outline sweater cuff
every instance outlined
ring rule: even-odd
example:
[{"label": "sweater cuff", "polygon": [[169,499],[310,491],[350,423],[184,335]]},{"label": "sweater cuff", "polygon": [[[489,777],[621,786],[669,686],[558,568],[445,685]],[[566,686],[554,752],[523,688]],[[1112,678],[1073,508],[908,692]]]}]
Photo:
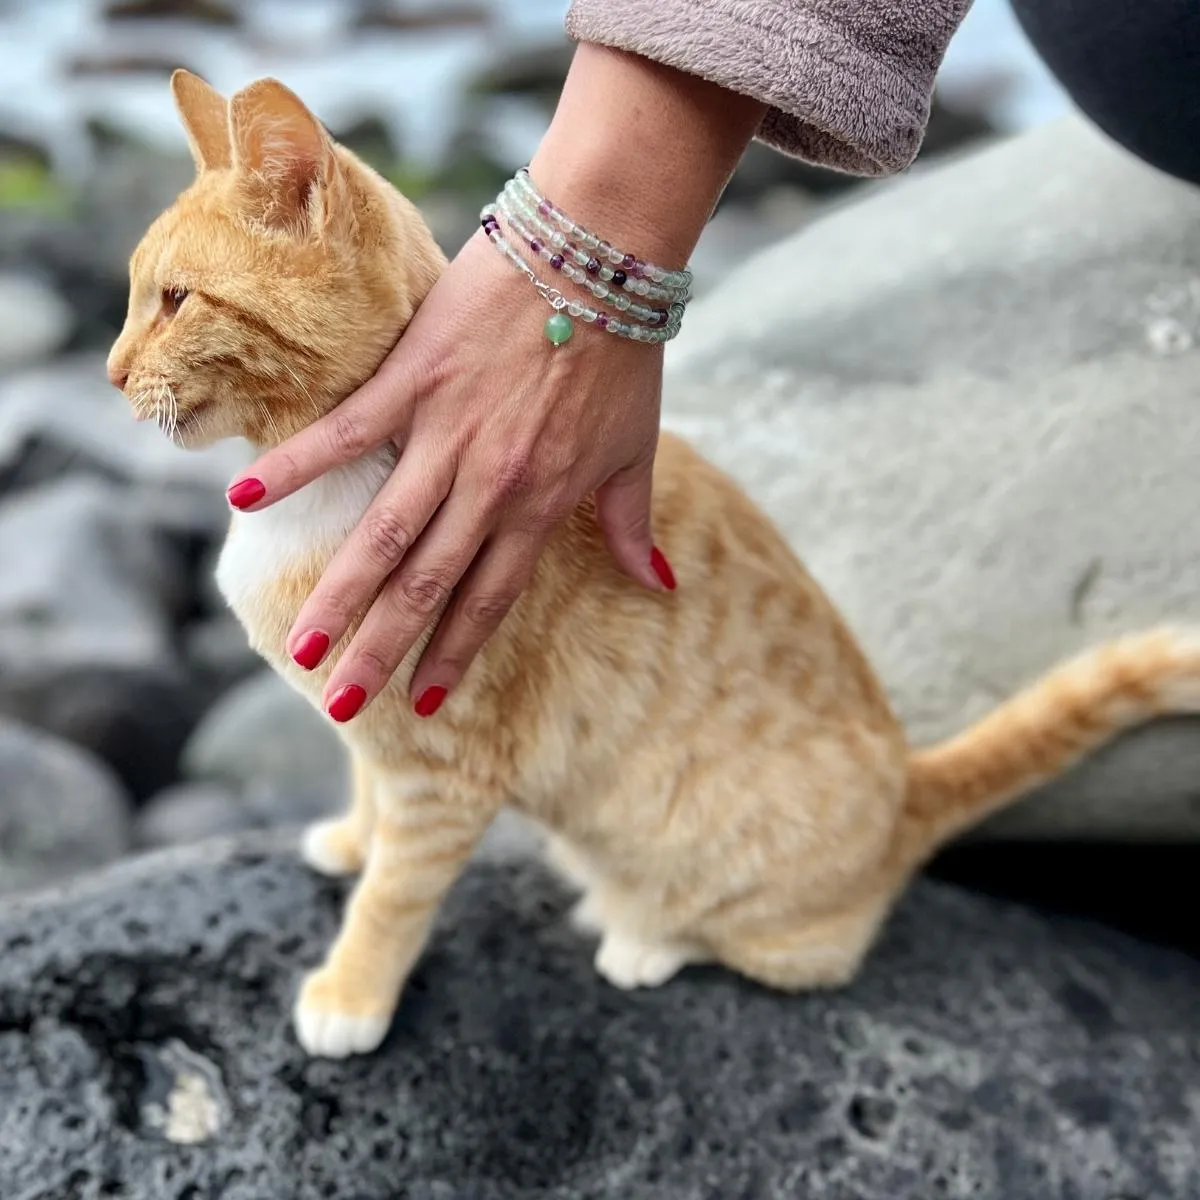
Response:
[{"label": "sweater cuff", "polygon": [[634,53],[764,102],[770,106],[756,137],[786,154],[858,176],[886,176],[907,167],[917,155],[928,122],[934,79],[945,46],[922,45],[912,64],[893,61],[857,46],[837,23],[800,9],[749,12],[745,0],[658,0],[625,4],[612,0],[573,0],[565,22],[569,37]]}]

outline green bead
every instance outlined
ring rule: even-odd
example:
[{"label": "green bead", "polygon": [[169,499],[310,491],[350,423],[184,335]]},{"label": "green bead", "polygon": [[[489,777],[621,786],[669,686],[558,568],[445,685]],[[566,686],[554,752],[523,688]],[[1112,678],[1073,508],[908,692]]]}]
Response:
[{"label": "green bead", "polygon": [[564,344],[571,338],[574,328],[574,323],[568,316],[562,313],[555,313],[546,320],[544,327],[544,331],[547,338],[553,345],[558,346]]}]

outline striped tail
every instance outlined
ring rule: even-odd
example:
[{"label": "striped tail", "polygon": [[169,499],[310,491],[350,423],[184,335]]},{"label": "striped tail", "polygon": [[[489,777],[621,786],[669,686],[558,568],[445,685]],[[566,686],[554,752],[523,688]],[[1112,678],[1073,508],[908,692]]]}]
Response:
[{"label": "striped tail", "polygon": [[1163,628],[1112,640],[1060,665],[967,730],[939,744],[912,752],[899,856],[910,866],[921,862],[944,843],[1063,772],[1119,734],[1160,716],[1200,713],[1200,632]]}]

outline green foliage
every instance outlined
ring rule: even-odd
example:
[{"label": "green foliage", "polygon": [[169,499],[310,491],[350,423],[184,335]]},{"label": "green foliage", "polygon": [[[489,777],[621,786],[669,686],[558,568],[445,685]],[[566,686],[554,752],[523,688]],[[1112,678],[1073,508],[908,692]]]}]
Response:
[{"label": "green foliage", "polygon": [[68,191],[54,176],[52,171],[45,165],[34,160],[25,158],[0,159],[0,211],[7,210],[35,209],[46,212],[65,213],[70,207],[70,196]]}]

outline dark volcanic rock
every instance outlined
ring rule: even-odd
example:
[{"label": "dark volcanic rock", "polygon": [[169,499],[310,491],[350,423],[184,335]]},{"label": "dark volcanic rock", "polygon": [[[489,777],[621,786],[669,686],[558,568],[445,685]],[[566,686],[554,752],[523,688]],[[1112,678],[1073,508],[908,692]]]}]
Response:
[{"label": "dark volcanic rock", "polygon": [[300,970],[318,960],[335,928],[343,889],[316,878],[275,842],[214,844],[127,864],[70,890],[0,909],[0,1193],[8,1200],[83,1198],[270,1200],[501,1200],[508,1197],[643,1200],[821,1200],[1150,1196],[1163,1200],[1200,1195],[1200,1148],[1194,1135],[1200,963],[1087,926],[921,883],[900,908],[860,981],[839,993],[786,998],[714,970],[692,971],[659,991],[622,995],[593,975],[588,947],[562,924],[565,900],[538,867],[496,859],[478,864],[454,892],[386,1043],[376,1055],[340,1063],[305,1060],[287,1018]]}]

